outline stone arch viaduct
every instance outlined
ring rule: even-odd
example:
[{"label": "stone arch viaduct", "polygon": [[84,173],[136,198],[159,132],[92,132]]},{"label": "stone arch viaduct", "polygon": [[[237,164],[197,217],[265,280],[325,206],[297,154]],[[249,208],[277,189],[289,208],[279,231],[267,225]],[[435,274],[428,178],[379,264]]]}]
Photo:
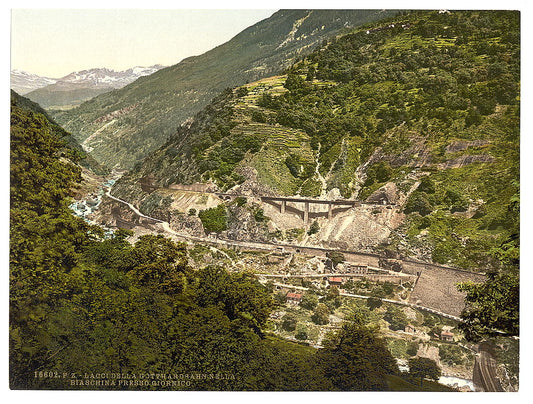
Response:
[{"label": "stone arch viaduct", "polygon": [[[300,216],[307,227],[309,223],[310,218],[317,217],[324,217],[330,219],[337,214],[355,207],[360,207],[364,204],[358,200],[346,200],[348,199],[328,200],[299,197],[265,196],[255,196],[263,202],[277,208],[281,214],[290,213],[295,214]],[[215,193],[221,200],[232,200],[237,197],[249,197],[249,195],[239,195],[223,193]],[[309,208],[313,205],[325,208],[321,211],[313,211]],[[393,205],[384,203],[382,204],[371,204],[374,205],[385,206],[391,209]]]}]

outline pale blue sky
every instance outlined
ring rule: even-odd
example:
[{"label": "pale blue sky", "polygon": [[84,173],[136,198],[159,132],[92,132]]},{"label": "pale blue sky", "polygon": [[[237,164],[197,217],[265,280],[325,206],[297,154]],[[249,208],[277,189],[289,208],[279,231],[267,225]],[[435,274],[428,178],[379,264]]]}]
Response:
[{"label": "pale blue sky", "polygon": [[[79,5],[71,0],[18,0],[11,3],[11,68],[54,78],[59,78],[74,71],[97,67],[105,67],[121,70],[138,65],[145,66],[156,64],[172,65],[189,56],[201,54],[230,39],[247,27],[273,14],[278,8],[403,8],[407,9],[426,8],[447,8],[454,9],[485,8],[522,9],[527,0],[436,0],[326,0],[271,0],[267,1],[229,0],[220,3],[213,0],[195,0],[186,4],[198,10],[170,9],[180,5],[180,1],[142,0],[93,0],[83,3],[91,9],[68,9]],[[213,5],[231,9],[214,10]]]},{"label": "pale blue sky", "polygon": [[172,65],[189,56],[201,54],[227,41],[244,29],[272,15],[276,10],[185,10],[181,9],[165,10],[116,9],[13,9],[11,15],[11,69],[18,69],[53,78],[59,78],[75,71],[98,67],[105,67],[117,70],[122,70],[135,66],[147,66],[155,64]]}]

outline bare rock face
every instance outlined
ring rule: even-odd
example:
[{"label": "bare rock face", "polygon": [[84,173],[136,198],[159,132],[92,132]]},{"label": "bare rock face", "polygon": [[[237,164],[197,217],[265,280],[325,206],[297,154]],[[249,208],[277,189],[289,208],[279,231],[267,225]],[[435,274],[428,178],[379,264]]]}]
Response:
[{"label": "bare rock face", "polygon": [[260,183],[257,178],[257,171],[253,167],[245,166],[241,166],[235,170],[237,174],[241,175],[247,179],[244,182],[240,184],[228,191],[228,193],[239,193],[244,195],[257,196],[255,195],[268,196],[274,196],[277,194],[271,189],[265,185]]},{"label": "bare rock face", "polygon": [[447,169],[456,168],[460,168],[466,165],[477,163],[490,163],[495,160],[493,156],[485,154],[478,155],[466,155],[453,159],[447,161],[438,165],[438,168],[442,170]]},{"label": "bare rock face", "polygon": [[427,166],[431,165],[432,161],[429,147],[426,145],[426,141],[422,136],[411,135],[409,138],[409,146],[402,150],[397,151],[393,153],[386,153],[382,147],[378,147],[369,159],[368,165],[371,165],[380,161],[386,161],[393,167],[408,166],[414,168]]},{"label": "bare rock face", "polygon": [[487,145],[491,143],[487,140],[479,139],[481,140],[475,140],[471,141],[461,140],[451,142],[450,144],[446,146],[445,151],[447,153],[452,153],[459,152],[471,147],[482,147]]},{"label": "bare rock face", "polygon": [[368,197],[365,202],[369,203],[386,204],[396,204],[398,201],[398,190],[396,184],[389,182],[377,190]]},{"label": "bare rock face", "polygon": [[244,207],[231,206],[229,210],[228,223],[228,228],[226,234],[229,239],[240,241],[255,241],[264,242],[268,240],[268,228],[267,224],[263,222],[259,223],[254,218],[252,212]]},{"label": "bare rock face", "polygon": [[113,227],[113,226],[120,227],[121,224],[123,228],[131,228],[124,226],[125,222],[129,222],[134,223],[135,217],[134,213],[126,206],[111,199],[106,197],[104,197],[98,209],[92,219],[105,225]]},{"label": "bare rock face", "polygon": [[177,215],[172,215],[171,219],[170,224],[171,229],[177,232],[182,233],[188,234],[192,236],[201,237],[205,237],[205,233],[201,221],[197,216]]},{"label": "bare rock face", "polygon": [[[389,226],[379,221],[379,214],[374,214],[375,207],[362,206],[334,216],[332,220],[323,223],[317,236],[324,243],[330,247],[339,246],[336,248],[354,249],[371,252],[374,248],[382,243],[390,237],[391,230]],[[387,213],[393,211],[388,209],[383,208]],[[337,243],[342,243],[343,247]]]}]

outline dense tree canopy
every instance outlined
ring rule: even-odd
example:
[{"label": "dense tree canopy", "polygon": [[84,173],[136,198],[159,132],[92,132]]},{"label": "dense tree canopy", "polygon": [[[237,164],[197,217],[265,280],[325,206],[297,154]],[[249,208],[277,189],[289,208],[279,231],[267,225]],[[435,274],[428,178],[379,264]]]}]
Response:
[{"label": "dense tree canopy", "polygon": [[409,359],[409,373],[412,377],[420,379],[420,384],[422,385],[425,378],[431,379],[436,381],[440,378],[441,374],[441,370],[438,366],[434,360],[428,358],[420,357],[417,357]]},{"label": "dense tree canopy", "polygon": [[492,272],[488,274],[488,279],[483,283],[476,283],[470,282],[459,284],[459,290],[467,293],[466,300],[466,308],[463,310],[462,317],[466,322],[460,324],[460,328],[464,330],[468,339],[475,340],[479,340],[484,337],[494,335],[498,332],[515,336],[519,336],[519,303],[520,297],[519,282],[519,278],[517,274],[513,272],[504,272],[498,273]]},{"label": "dense tree canopy", "polygon": [[359,322],[344,324],[341,330],[331,336],[324,344],[324,348],[317,353],[318,363],[324,370],[325,375],[330,379],[336,389],[345,391],[356,390],[387,390],[385,374],[393,374],[397,372],[397,365],[381,339],[375,337],[375,331]]},{"label": "dense tree canopy", "polygon": [[202,222],[204,228],[207,233],[215,232],[219,233],[227,229],[227,214],[225,204],[221,204],[216,207],[200,211],[198,215]]},{"label": "dense tree canopy", "polygon": [[[388,389],[383,378],[379,384],[377,378],[396,370],[388,365],[384,367],[381,357],[374,359],[374,348],[379,347],[377,356],[386,354],[372,331],[347,327],[344,332],[350,339],[364,337],[365,344],[349,345],[349,355],[340,352],[348,347],[339,340],[333,340],[323,353],[304,345],[296,345],[265,334],[264,329],[274,303],[270,290],[247,273],[231,273],[219,266],[209,266],[194,271],[188,263],[186,246],[159,235],[143,235],[132,245],[128,240],[132,232],[120,229],[108,237],[100,228],[88,225],[69,211],[69,192],[80,178],[79,169],[73,162],[61,157],[63,144],[49,129],[46,118],[13,106],[12,110],[11,175],[10,328],[10,387],[17,389],[66,389],[94,388],[83,375],[108,373],[134,375],[159,373],[169,375],[187,375],[188,379],[172,384],[142,385],[149,389],[234,390],[287,390]],[[339,360],[350,365],[349,371],[337,375],[333,370]],[[137,389],[139,384],[127,384],[105,386],[111,389]],[[49,376],[51,371],[69,375],[67,379]],[[321,303],[319,307],[327,319],[329,308]],[[288,317],[286,326],[293,329],[297,324]],[[367,382],[367,369],[371,370],[372,382]],[[308,301],[310,306],[317,306],[316,297]],[[304,338],[305,329],[299,328],[300,336]]]}]

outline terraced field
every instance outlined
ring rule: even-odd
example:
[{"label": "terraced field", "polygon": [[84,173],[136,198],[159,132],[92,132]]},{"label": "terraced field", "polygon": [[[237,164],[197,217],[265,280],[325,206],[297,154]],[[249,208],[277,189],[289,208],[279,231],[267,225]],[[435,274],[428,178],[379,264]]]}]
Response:
[{"label": "terraced field", "polygon": [[232,136],[253,137],[261,140],[262,148],[252,156],[245,157],[241,163],[240,167],[251,167],[257,171],[257,181],[267,186],[277,193],[284,195],[296,195],[305,180],[293,176],[285,163],[286,159],[292,155],[305,165],[315,165],[315,158],[309,143],[309,137],[304,131],[266,122],[255,122],[252,117],[254,112],[260,112],[269,120],[269,111],[256,105],[262,94],[267,93],[272,96],[277,96],[286,92],[288,90],[283,86],[287,76],[275,76],[251,83],[242,87],[247,89],[247,95],[241,97],[234,107],[234,118],[240,123],[231,130]]}]

